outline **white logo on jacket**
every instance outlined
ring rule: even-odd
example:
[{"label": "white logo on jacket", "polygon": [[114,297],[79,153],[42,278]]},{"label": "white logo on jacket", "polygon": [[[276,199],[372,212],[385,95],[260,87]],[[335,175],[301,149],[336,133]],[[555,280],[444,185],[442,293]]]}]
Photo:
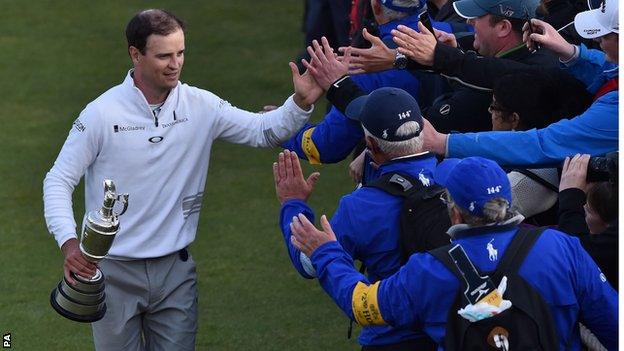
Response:
[{"label": "white logo on jacket", "polygon": [[418,176],[419,181],[421,182],[423,186],[428,187],[430,186],[430,179],[427,178],[421,171]]},{"label": "white logo on jacket", "polygon": [[489,260],[492,261],[496,261],[497,259],[497,254],[498,250],[493,247],[492,243],[494,240],[493,238],[486,246],[487,252],[488,250]]}]

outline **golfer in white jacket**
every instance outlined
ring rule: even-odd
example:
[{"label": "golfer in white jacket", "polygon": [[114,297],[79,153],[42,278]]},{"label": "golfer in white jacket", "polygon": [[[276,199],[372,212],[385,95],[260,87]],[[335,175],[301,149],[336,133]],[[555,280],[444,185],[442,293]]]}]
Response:
[{"label": "golfer in white jacket", "polygon": [[295,93],[279,108],[261,115],[238,109],[210,92],[178,82],[185,54],[184,24],[172,14],[162,10],[146,10],[135,15],[126,27],[128,51],[134,67],[130,70],[122,83],[112,88],[87,105],[75,122],[52,168],[44,179],[44,212],[49,231],[55,238],[65,257],[64,276],[73,284],[69,271],[85,277],[93,276],[96,266],[81,255],[72,208],[72,192],[84,174],[85,181],[85,209],[90,210],[100,208],[103,195],[102,180],[112,178],[120,192],[130,193],[130,204],[108,256],[98,264],[106,278],[107,313],[104,318],[92,325],[95,345],[97,350],[181,350],[194,349],[197,326],[197,298],[195,264],[185,248],[195,239],[213,140],[218,138],[255,147],[275,147],[298,131],[309,118],[315,101],[321,96],[322,90],[308,74],[299,75],[296,66],[291,63]]}]

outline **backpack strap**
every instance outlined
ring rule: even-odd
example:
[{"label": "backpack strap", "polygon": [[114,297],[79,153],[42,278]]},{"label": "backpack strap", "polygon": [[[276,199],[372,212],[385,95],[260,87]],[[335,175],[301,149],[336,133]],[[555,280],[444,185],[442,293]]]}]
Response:
[{"label": "backpack strap", "polygon": [[430,186],[426,187],[418,180],[406,174],[397,172],[384,174],[373,182],[363,185],[363,187],[370,187],[382,190],[394,196],[398,196],[404,198],[406,198],[417,192],[421,192],[421,199],[427,199],[432,198],[441,194],[444,190],[444,188],[437,184],[431,184]]},{"label": "backpack strap", "polygon": [[498,283],[503,276],[509,273],[517,274],[528,253],[532,248],[534,244],[541,235],[545,228],[536,227],[538,228],[520,228],[507,248],[503,257],[492,276],[493,280]]},{"label": "backpack strap", "polygon": [[558,187],[549,182],[530,170],[528,169],[521,168],[513,169],[513,171],[515,171],[524,175],[528,177],[534,181],[550,190],[554,191],[556,193],[560,192],[559,191]]},{"label": "backpack strap", "polygon": [[364,187],[370,187],[382,190],[394,196],[406,198],[409,194],[419,190],[422,185],[420,182],[415,182],[414,179],[403,174],[395,173],[386,173],[373,182],[364,185]]}]

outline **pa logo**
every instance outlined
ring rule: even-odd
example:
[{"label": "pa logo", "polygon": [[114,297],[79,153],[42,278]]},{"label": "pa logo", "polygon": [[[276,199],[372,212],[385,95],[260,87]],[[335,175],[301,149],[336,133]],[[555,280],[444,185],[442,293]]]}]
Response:
[{"label": "pa logo", "polygon": [[11,333],[5,333],[7,334],[3,334],[3,348],[11,348]]}]

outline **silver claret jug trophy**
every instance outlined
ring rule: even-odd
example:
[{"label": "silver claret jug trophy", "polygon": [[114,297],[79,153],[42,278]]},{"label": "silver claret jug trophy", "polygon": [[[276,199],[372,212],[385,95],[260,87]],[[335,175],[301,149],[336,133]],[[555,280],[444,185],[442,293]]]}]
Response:
[{"label": "silver claret jug trophy", "polygon": [[[72,287],[65,278],[59,282],[56,288],[51,292],[50,301],[52,306],[60,315],[75,321],[89,323],[100,320],[104,316],[106,309],[104,286],[104,274],[96,268],[96,274],[89,279],[71,272],[71,277],[77,282]],[[107,254],[119,229],[119,216],[126,211],[128,204],[128,194],[116,194],[115,183],[111,180],[104,180],[104,199],[101,209],[92,211],[87,214],[80,240],[80,249],[85,258],[95,263],[103,259]],[[117,201],[122,202],[123,208],[120,213],[114,213],[113,208]]]}]

